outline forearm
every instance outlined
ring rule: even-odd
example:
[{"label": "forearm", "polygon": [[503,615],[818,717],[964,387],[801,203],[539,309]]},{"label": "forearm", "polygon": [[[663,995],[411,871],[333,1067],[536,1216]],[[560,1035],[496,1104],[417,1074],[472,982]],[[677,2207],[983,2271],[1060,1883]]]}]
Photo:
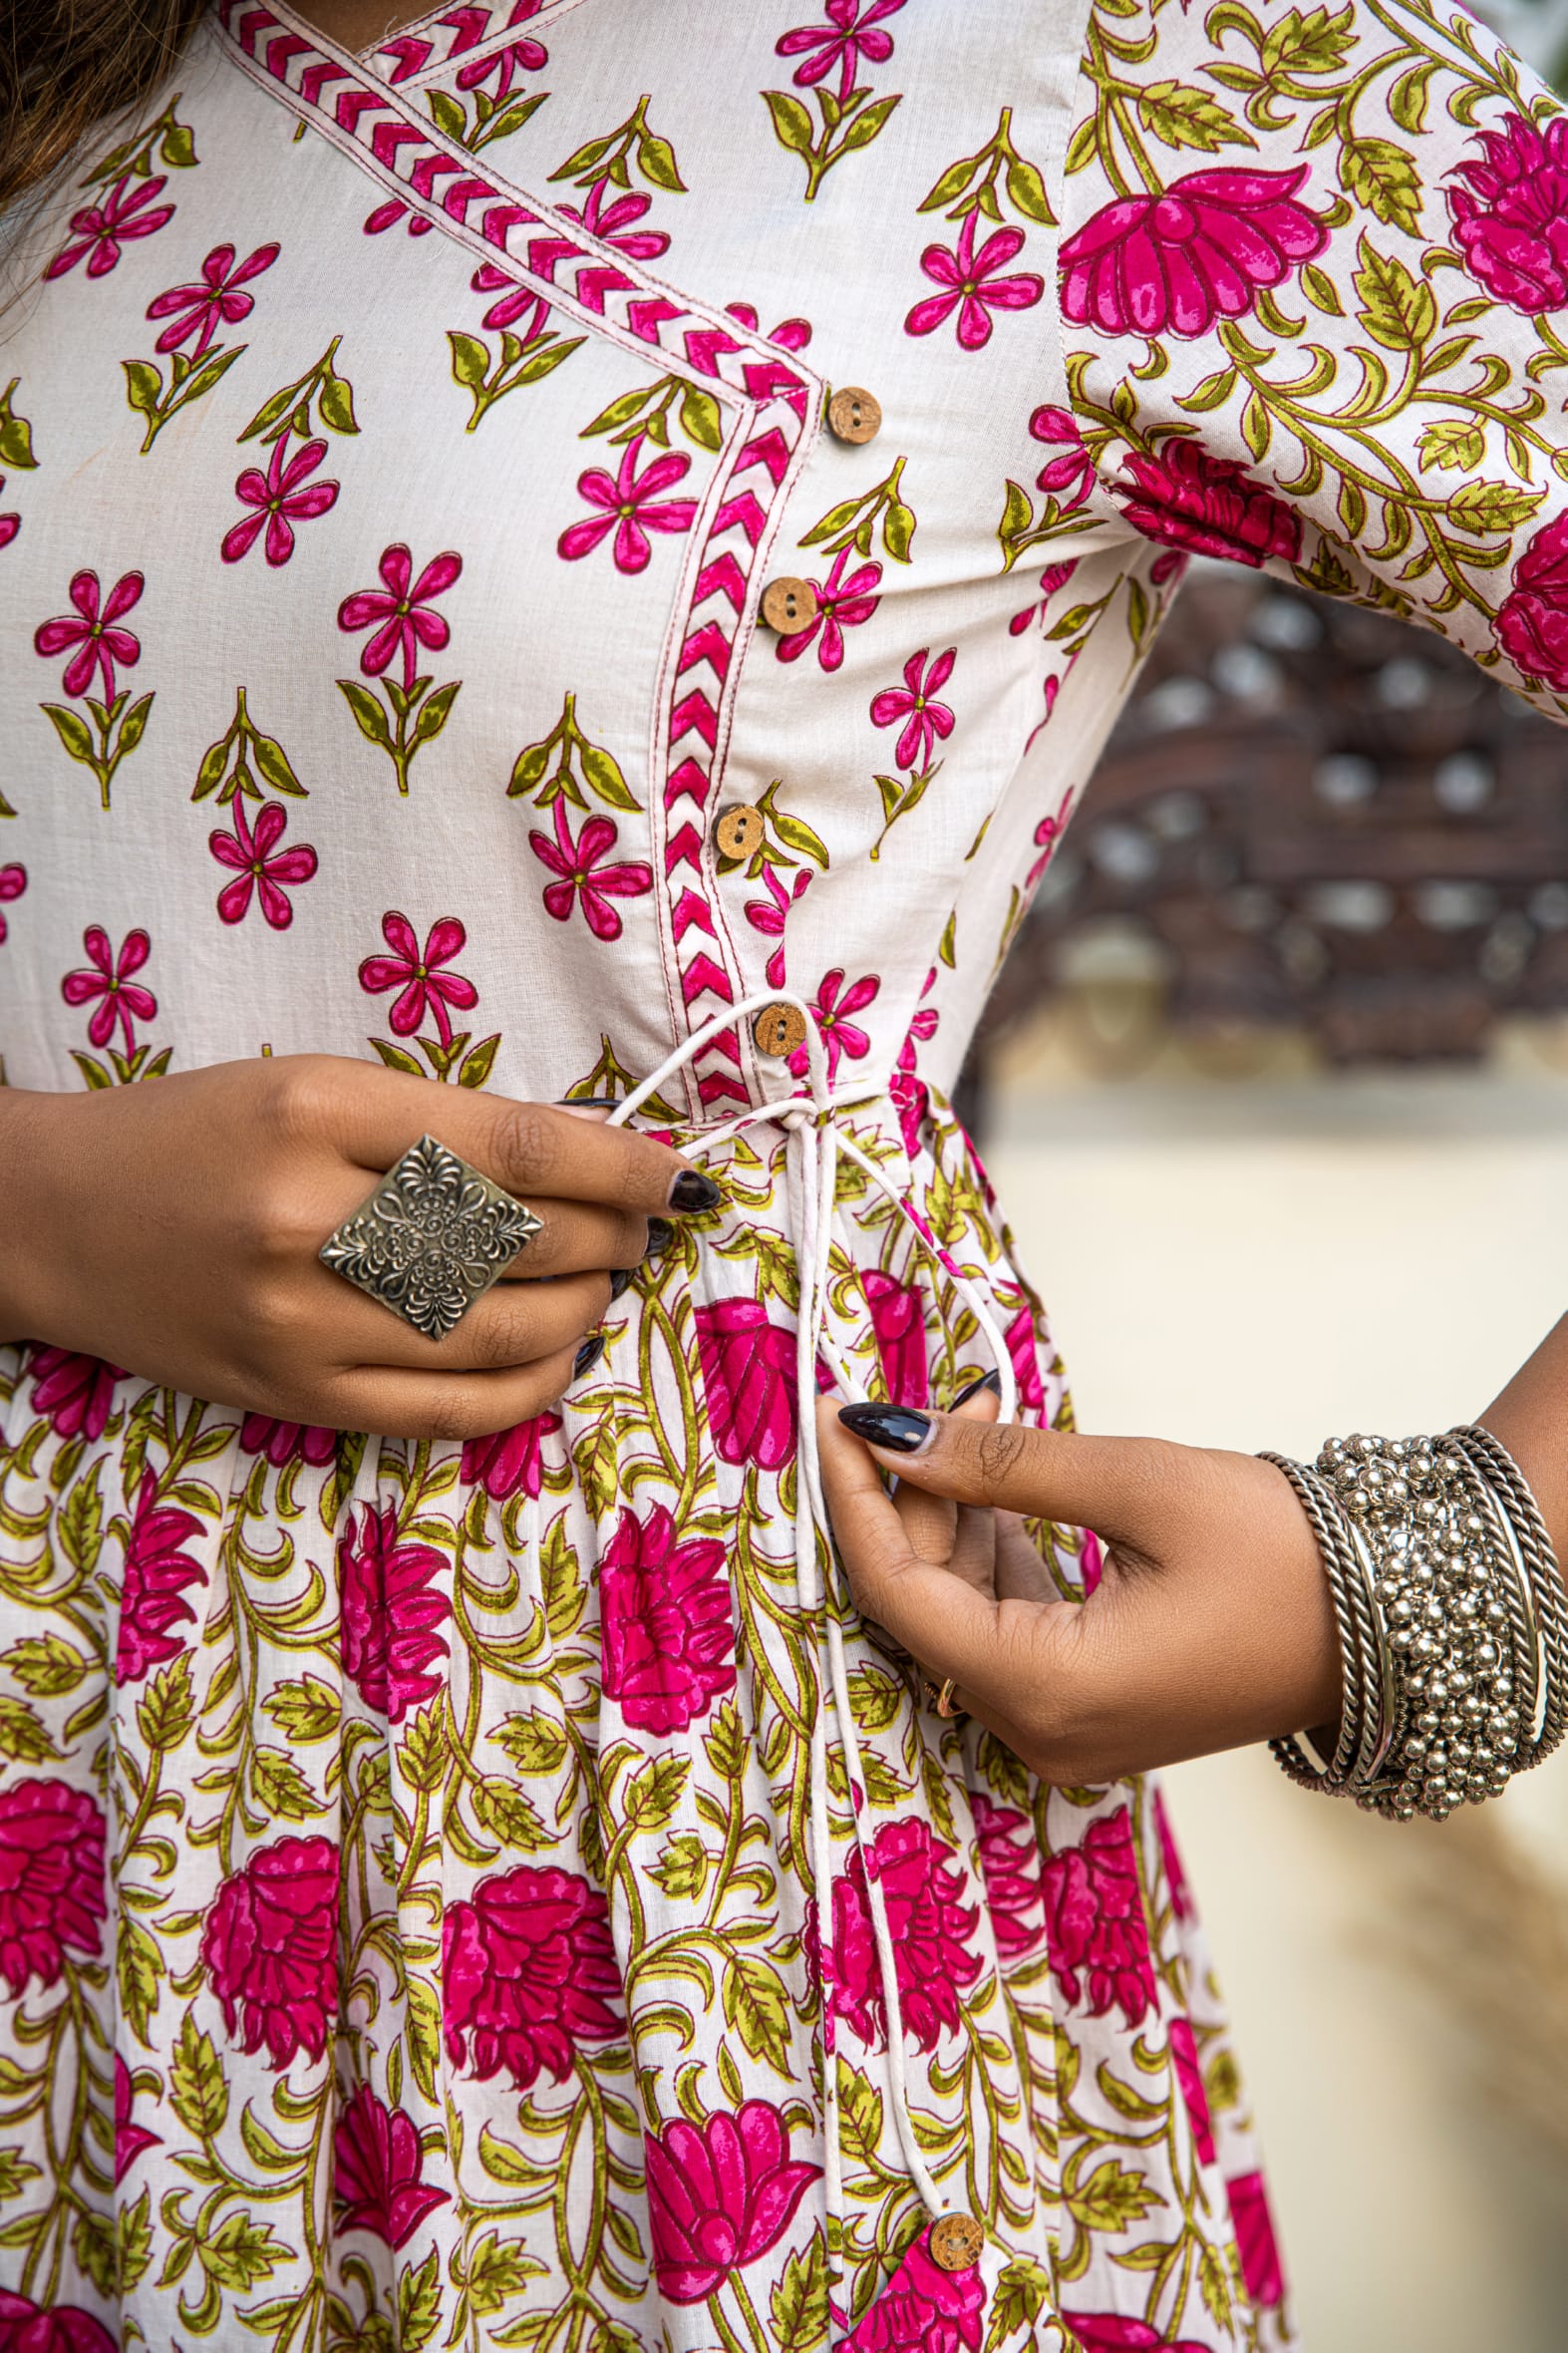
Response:
[{"label": "forearm", "polygon": [[1568,1560],[1568,1318],[1564,1317],[1478,1419],[1513,1455],[1532,1490],[1560,1561]]},{"label": "forearm", "polygon": [[43,1165],[49,1150],[55,1110],[67,1100],[0,1086],[0,1345],[47,1336],[39,1326],[39,1270],[46,1238],[41,1224],[49,1187]]}]

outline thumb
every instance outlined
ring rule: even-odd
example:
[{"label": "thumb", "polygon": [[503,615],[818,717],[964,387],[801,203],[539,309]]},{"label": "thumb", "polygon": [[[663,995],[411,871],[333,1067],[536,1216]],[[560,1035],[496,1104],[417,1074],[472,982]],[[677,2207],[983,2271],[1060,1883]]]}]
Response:
[{"label": "thumb", "polygon": [[1184,1450],[1157,1441],[1096,1437],[1039,1430],[1015,1424],[981,1423],[964,1416],[856,1404],[839,1410],[838,1419],[898,1480],[959,1503],[982,1505],[1095,1529],[1104,1537],[1137,1537],[1155,1497],[1169,1498],[1171,1474]]}]

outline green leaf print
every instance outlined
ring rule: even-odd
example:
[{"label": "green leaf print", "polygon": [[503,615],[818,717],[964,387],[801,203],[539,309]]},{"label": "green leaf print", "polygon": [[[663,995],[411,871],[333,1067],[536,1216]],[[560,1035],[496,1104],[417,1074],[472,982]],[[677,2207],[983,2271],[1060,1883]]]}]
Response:
[{"label": "green leaf print", "polygon": [[398,2280],[398,2319],[397,2342],[403,2353],[421,2353],[435,2333],[441,2319],[441,2288],[438,2250],[434,2247],[418,2267],[411,2265],[401,2271]]},{"label": "green leaf print", "polygon": [[150,1749],[158,1754],[180,1747],[195,1722],[196,1712],[190,1677],[190,1655],[187,1651],[157,1671],[137,1707],[137,1724]]},{"label": "green leaf print", "polygon": [[828,2325],[828,2267],[825,2241],[820,2231],[815,2231],[804,2253],[791,2253],[784,2273],[773,2290],[771,2307],[776,2353],[812,2353],[824,2340]]},{"label": "green leaf print", "polygon": [[644,95],[631,115],[611,132],[583,143],[550,176],[552,183],[570,179],[583,188],[597,181],[608,181],[623,189],[631,187],[633,165],[650,185],[666,192],[687,192],[670,142],[650,129],[646,117],[649,95]]},{"label": "green leaf print", "polygon": [[891,94],[873,101],[869,86],[853,89],[842,101],[823,83],[811,90],[820,119],[820,129],[807,108],[792,93],[771,89],[761,93],[777,140],[786,152],[797,155],[806,167],[805,202],[813,201],[826,175],[844,157],[870,145],[880,134],[901,102],[901,94]]},{"label": "green leaf print", "polygon": [[25,1637],[14,1644],[0,1659],[23,1689],[35,1697],[63,1697],[79,1687],[89,1664],[81,1652],[51,1628],[39,1637]]},{"label": "green leaf print", "polygon": [[198,2140],[208,2142],[221,2131],[228,2113],[228,2092],[212,2039],[197,2027],[195,2007],[187,2008],[170,2061],[170,2097],[176,2119]]},{"label": "green leaf print", "polygon": [[175,111],[183,94],[176,92],[155,122],[142,133],[110,150],[88,175],[79,184],[86,187],[128,175],[145,178],[151,174],[155,158],[167,169],[182,169],[194,167],[198,161],[191,129],[178,121]]},{"label": "green leaf print", "polygon": [[659,1861],[651,1868],[650,1875],[671,1898],[699,1900],[706,1887],[711,1866],[711,1858],[701,1839],[694,1833],[681,1833],[672,1838],[661,1850]]},{"label": "green leaf print", "polygon": [[623,1823],[627,1831],[644,1834],[664,1827],[672,1816],[683,1792],[691,1769],[691,1759],[673,1756],[650,1759],[630,1777],[622,1794]]},{"label": "green leaf print", "polygon": [[62,1755],[33,1703],[6,1695],[0,1695],[0,1757],[25,1764],[36,1764]]},{"label": "green leaf print", "polygon": [[790,2057],[789,2010],[784,1982],[772,1965],[757,1954],[741,1954],[727,1961],[720,1984],[725,2021],[737,2031],[750,2057],[763,2060],[788,2082],[794,2075]]},{"label": "green leaf print", "polygon": [[546,1777],[557,1773],[566,1760],[568,1745],[566,1733],[560,1723],[541,1712],[510,1715],[489,1735],[502,1749],[521,1774],[531,1777]]},{"label": "green leaf print", "polygon": [[28,420],[14,412],[13,401],[20,384],[20,377],[14,377],[0,396],[0,468],[23,471],[36,469],[38,462],[32,451],[31,427]]},{"label": "green leaf print", "polygon": [[151,2049],[151,2023],[158,2005],[160,1983],[165,1973],[161,1950],[151,1934],[129,1914],[122,1911],[117,1942],[117,1976],[122,2010],[138,2042]]},{"label": "green leaf print", "polygon": [[352,385],[335,367],[341,337],[334,337],[318,360],[305,374],[270,395],[236,438],[240,444],[258,438],[265,447],[291,433],[308,440],[318,428],[342,436],[357,435],[360,429],[355,415]]}]

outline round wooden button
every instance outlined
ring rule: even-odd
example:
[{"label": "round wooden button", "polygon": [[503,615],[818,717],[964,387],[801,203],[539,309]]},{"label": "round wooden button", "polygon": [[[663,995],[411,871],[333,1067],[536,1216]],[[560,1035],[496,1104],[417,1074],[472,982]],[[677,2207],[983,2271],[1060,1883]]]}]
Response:
[{"label": "round wooden button", "polygon": [[828,402],[827,417],[828,427],[837,440],[852,445],[861,445],[873,440],[881,428],[882,412],[876,397],[861,387],[845,386],[836,391]]},{"label": "round wooden button", "polygon": [[764,1007],[753,1023],[753,1034],[758,1050],[766,1057],[777,1059],[787,1057],[803,1044],[806,1034],[806,1018],[796,1006],[781,1002]]},{"label": "round wooden button", "polygon": [[765,588],[761,602],[762,617],[767,626],[782,634],[793,633],[808,627],[817,617],[819,608],[816,593],[809,581],[790,576],[784,576],[771,581]]},{"label": "round wooden button", "polygon": [[747,859],[763,844],[766,829],[762,813],[755,806],[742,804],[733,806],[722,812],[715,826],[714,838],[721,854],[728,858]]},{"label": "round wooden button", "polygon": [[933,2260],[946,2272],[956,2272],[969,2268],[978,2260],[984,2244],[984,2232],[980,2223],[971,2215],[951,2211],[938,2218],[931,2228],[929,2250]]}]

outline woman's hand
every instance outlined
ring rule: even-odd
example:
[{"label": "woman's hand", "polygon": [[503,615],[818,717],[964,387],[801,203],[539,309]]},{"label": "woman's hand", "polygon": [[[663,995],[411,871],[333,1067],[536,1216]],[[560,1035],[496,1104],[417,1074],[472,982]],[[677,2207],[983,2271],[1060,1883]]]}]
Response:
[{"label": "woman's hand", "polygon": [[[1313,1533],[1283,1474],[1253,1457],[1150,1441],[1085,1437],[994,1425],[995,1400],[982,1395],[955,1415],[848,1408],[871,1445],[851,1434],[827,1399],[818,1404],[822,1471],[834,1536],[859,1608],[911,1652],[934,1682],[953,1677],[957,1700],[1049,1783],[1092,1786],[1175,1761],[1337,1721],[1341,1687],[1339,1652],[1326,1581]],[[1063,1601],[1017,1515],[1032,1514],[1096,1530],[1105,1553],[1099,1588],[1083,1603]],[[890,1497],[881,1472],[899,1481]]]},{"label": "woman's hand", "polygon": [[[714,1206],[719,1188],[653,1139],[547,1105],[513,1102],[344,1059],[307,1056],[226,1064],[108,1092],[0,1095],[0,1340],[38,1340],[89,1353],[197,1397],[295,1422],[421,1438],[461,1439],[489,1434],[533,1416],[560,1394],[611,1298],[611,1270],[633,1268],[649,1248],[648,1219]],[[536,1212],[543,1228],[444,1341],[430,1340],[322,1265],[316,1253],[330,1232],[368,1197],[378,1178],[427,1131]]]}]

